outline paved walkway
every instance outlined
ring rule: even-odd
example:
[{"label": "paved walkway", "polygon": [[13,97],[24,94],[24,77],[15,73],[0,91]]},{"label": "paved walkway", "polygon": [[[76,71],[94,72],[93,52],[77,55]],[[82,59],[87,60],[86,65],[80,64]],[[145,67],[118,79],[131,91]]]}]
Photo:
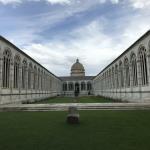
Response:
[{"label": "paved walkway", "polygon": [[67,108],[71,106],[75,106],[80,110],[144,110],[149,109],[150,111],[150,103],[60,103],[56,103],[52,104],[16,104],[4,105],[0,105],[0,109],[1,113],[3,111],[65,111],[69,109]]}]

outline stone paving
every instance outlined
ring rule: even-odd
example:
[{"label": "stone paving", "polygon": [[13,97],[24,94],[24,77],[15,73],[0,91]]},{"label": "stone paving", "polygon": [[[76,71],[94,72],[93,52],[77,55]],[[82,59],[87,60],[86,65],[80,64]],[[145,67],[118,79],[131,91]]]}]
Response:
[{"label": "stone paving", "polygon": [[55,103],[51,104],[14,104],[4,105],[0,105],[0,109],[1,113],[3,111],[66,111],[71,106],[75,106],[80,110],[143,110],[150,109],[150,103],[56,103],[58,104]]}]

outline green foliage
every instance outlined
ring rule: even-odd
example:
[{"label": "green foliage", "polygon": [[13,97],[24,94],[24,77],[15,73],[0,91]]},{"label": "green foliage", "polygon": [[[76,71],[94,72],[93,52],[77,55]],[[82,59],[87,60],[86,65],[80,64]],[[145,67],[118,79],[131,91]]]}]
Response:
[{"label": "green foliage", "polygon": [[6,112],[0,113],[0,150],[101,150],[148,150],[150,147],[150,141],[149,143],[150,135],[150,111],[102,111],[80,111],[80,125],[70,125],[66,123],[66,112]]}]

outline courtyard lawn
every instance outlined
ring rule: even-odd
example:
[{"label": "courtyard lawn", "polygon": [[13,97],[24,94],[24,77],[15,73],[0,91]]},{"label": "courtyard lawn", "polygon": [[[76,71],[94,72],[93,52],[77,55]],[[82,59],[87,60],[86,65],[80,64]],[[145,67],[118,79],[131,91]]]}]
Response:
[{"label": "courtyard lawn", "polygon": [[73,102],[82,103],[103,103],[116,102],[113,100],[97,96],[88,96],[90,97],[86,96],[84,97],[78,97],[76,101],[75,102],[75,98],[74,97],[70,98],[72,97],[59,97],[49,98],[49,99],[38,102],[35,103],[75,103]]},{"label": "courtyard lawn", "polygon": [[70,125],[65,122],[66,117],[67,113],[65,112],[4,112],[0,113],[0,150],[148,150],[150,147],[150,110],[140,111],[102,111],[80,111],[80,125]]}]

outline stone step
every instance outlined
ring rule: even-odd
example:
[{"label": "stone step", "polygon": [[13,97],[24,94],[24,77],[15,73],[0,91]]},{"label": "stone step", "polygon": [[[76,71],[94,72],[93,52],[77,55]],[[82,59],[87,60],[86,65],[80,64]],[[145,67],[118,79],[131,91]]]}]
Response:
[{"label": "stone step", "polygon": [[10,111],[67,111],[69,106],[75,106],[80,110],[143,110],[150,109],[150,104],[148,103],[69,103],[71,104],[68,103],[64,104],[28,104],[6,105],[2,105],[0,106],[0,110],[1,112]]}]

